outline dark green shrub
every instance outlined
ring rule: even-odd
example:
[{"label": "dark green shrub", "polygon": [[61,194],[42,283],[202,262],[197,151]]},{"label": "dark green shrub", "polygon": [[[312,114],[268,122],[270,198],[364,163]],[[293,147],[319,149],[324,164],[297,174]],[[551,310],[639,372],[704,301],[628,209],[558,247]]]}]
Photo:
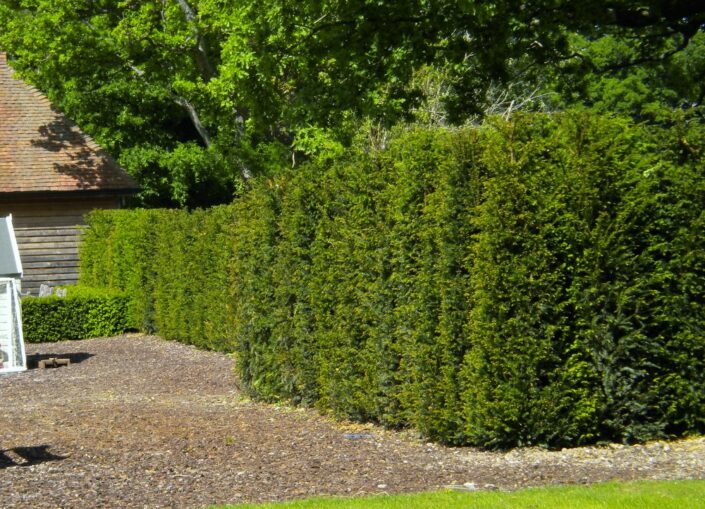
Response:
[{"label": "dark green shrub", "polygon": [[22,299],[22,315],[24,339],[28,342],[50,342],[71,339],[83,339],[121,334],[129,330],[127,314],[129,300],[126,295],[118,291],[80,287],[67,287],[67,296],[62,298],[54,296],[46,297],[26,297]]},{"label": "dark green shrub", "polygon": [[478,230],[471,251],[474,267],[471,280],[473,304],[468,317],[468,331],[471,348],[464,364],[466,433],[471,442],[497,446],[540,444],[559,445],[593,441],[599,437],[599,418],[603,401],[596,387],[598,376],[585,347],[576,337],[575,308],[570,287],[594,273],[584,271],[585,257],[594,248],[592,236],[608,215],[619,205],[610,200],[610,194],[620,195],[618,187],[636,159],[622,156],[636,134],[617,122],[599,123],[590,118],[560,119],[541,117],[520,119],[511,124],[501,124],[487,132],[484,160],[488,170],[482,203],[474,220]]},{"label": "dark green shrub", "polygon": [[484,200],[476,220],[480,230],[473,251],[473,300],[468,329],[472,346],[464,365],[466,432],[471,443],[500,446],[533,444],[572,445],[599,440],[637,441],[703,430],[703,323],[703,281],[705,181],[700,160],[682,157],[677,144],[663,143],[663,131],[653,133],[622,121],[580,116],[526,118],[493,129],[487,155],[492,177],[486,181]]},{"label": "dark green shrub", "polygon": [[[272,270],[276,257],[274,252],[277,233],[276,222],[279,205],[279,188],[274,182],[262,186],[260,192],[250,194],[235,206],[236,220],[232,228],[233,256],[231,270],[233,277],[231,283],[232,307],[234,330],[234,340],[238,356],[239,370],[243,381],[249,389],[265,400],[271,400],[293,396],[291,382],[287,378],[282,365],[287,354],[285,348],[277,348],[276,342],[279,338],[272,337],[275,286],[272,275]],[[279,340],[285,342],[286,337]]]}]

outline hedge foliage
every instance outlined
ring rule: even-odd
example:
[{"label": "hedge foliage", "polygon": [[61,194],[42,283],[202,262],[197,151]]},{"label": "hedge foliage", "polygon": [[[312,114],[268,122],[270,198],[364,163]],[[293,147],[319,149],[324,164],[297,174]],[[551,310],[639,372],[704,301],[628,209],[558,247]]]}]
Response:
[{"label": "hedge foliage", "polygon": [[85,339],[120,334],[129,330],[127,319],[128,297],[123,293],[112,290],[79,287],[67,287],[67,296],[62,298],[54,296],[44,297],[26,297],[21,300],[24,341],[29,342],[51,342],[70,339]]},{"label": "hedge foliage", "polygon": [[129,296],[128,322],[131,327],[148,332],[157,331],[165,337],[206,348],[223,351],[232,350],[232,336],[228,310],[231,306],[228,299],[229,262],[233,255],[228,233],[234,220],[232,207],[219,207],[204,211],[187,212],[175,210],[96,211],[89,218],[90,227],[85,233],[81,251],[81,284],[116,289]]},{"label": "hedge foliage", "polygon": [[652,130],[622,120],[576,113],[559,115],[526,115],[459,130],[400,129],[388,140],[362,141],[342,156],[323,158],[259,183],[233,205],[206,211],[123,211],[94,213],[82,253],[82,281],[126,291],[131,297],[131,324],[186,342],[237,353],[242,382],[259,398],[313,404],[340,417],[380,422],[391,427],[413,426],[429,437],[446,443],[504,447],[534,444],[564,446],[611,440],[629,442],[705,431],[705,219],[704,136],[685,123]]}]

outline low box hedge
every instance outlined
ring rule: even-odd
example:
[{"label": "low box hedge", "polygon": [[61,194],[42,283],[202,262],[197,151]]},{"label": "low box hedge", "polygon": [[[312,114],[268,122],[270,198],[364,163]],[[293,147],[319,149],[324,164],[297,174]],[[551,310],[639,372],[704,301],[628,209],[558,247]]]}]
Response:
[{"label": "low box hedge", "polygon": [[24,338],[26,342],[51,342],[69,339],[83,339],[120,334],[128,330],[127,312],[129,299],[126,294],[115,290],[79,287],[68,287],[66,297],[51,296],[47,297],[25,297],[22,301],[22,313]]}]

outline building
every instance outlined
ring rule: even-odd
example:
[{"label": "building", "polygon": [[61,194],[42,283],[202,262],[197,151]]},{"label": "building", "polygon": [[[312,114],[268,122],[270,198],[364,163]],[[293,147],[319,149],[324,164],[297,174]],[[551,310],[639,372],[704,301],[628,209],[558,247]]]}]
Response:
[{"label": "building", "polygon": [[17,242],[24,270],[22,289],[35,294],[42,283],[52,286],[77,283],[78,274],[78,246],[82,229],[85,224],[84,215],[95,208],[118,208],[126,197],[139,191],[136,182],[88,136],[80,131],[71,121],[53,108],[47,98],[36,89],[16,78],[6,59],[6,55],[0,52],[0,217],[12,214]]}]

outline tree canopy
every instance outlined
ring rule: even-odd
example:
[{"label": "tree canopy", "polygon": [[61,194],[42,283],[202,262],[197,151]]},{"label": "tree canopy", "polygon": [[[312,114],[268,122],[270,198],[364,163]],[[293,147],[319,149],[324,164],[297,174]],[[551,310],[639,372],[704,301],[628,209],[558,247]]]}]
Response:
[{"label": "tree canopy", "polygon": [[[117,158],[142,183],[144,204],[205,205],[229,200],[251,176],[272,171],[331,144],[344,143],[350,126],[365,117],[386,126],[412,115],[428,92],[418,74],[429,67],[442,73],[444,86],[442,97],[448,121],[459,122],[486,110],[489,92],[508,83],[545,84],[578,102],[584,99],[607,110],[612,107],[606,97],[641,85],[661,90],[660,104],[689,108],[702,103],[705,66],[702,55],[705,3],[695,0],[542,0],[538,1],[420,0],[146,0],[0,0],[0,47],[9,53],[14,66]],[[584,76],[600,76],[587,83]]]}]

